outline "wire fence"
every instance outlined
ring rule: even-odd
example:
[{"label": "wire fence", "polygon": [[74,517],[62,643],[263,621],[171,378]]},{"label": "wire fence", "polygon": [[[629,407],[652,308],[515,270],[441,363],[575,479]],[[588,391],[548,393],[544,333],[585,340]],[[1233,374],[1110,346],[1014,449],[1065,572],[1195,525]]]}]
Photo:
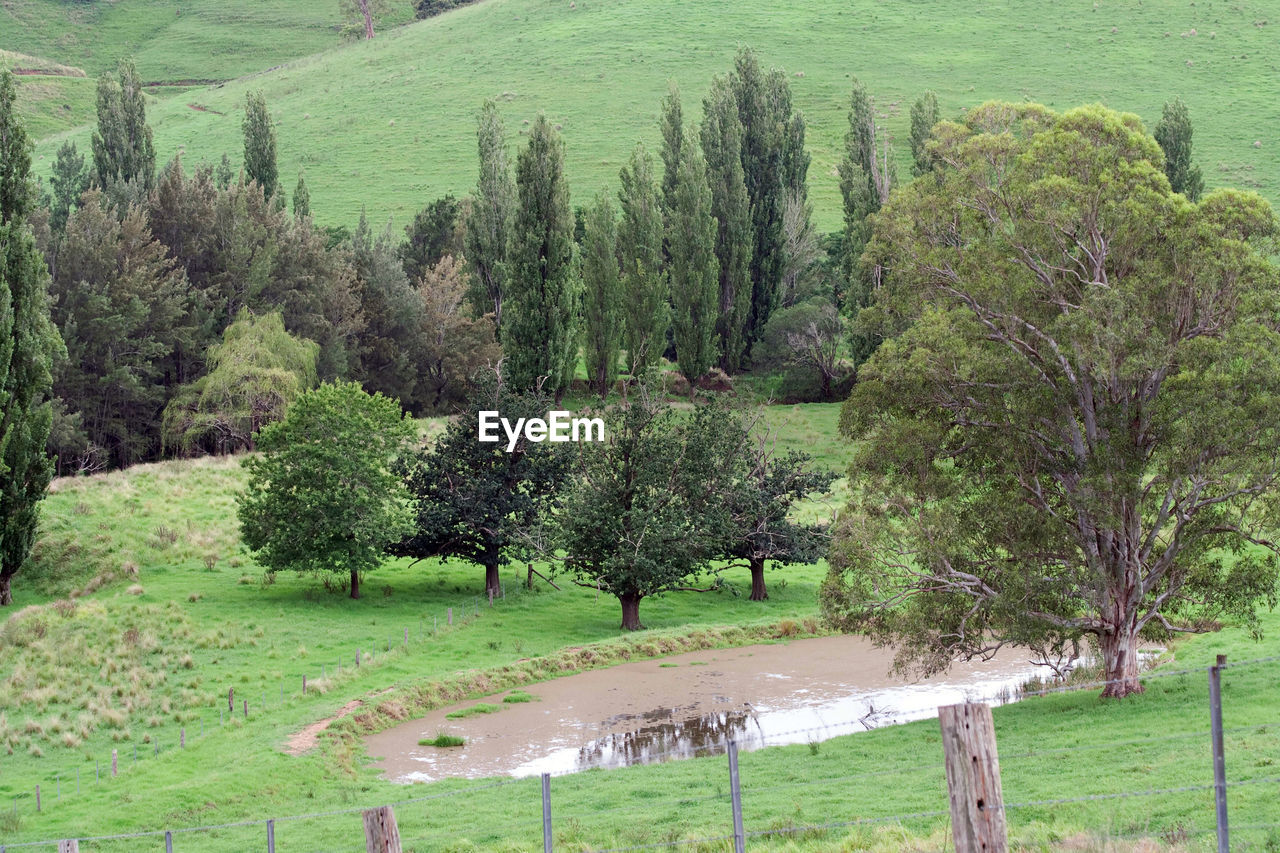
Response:
[{"label": "wire fence", "polygon": [[[790,745],[801,760],[779,761],[764,753],[744,753],[740,767],[736,744],[728,745],[729,772],[707,759],[640,773],[591,771],[470,783],[435,783],[425,795],[281,817],[78,838],[77,850],[107,853],[126,850],[204,850],[361,851],[362,813],[390,805],[400,832],[399,850],[424,852],[445,849],[587,849],[610,853],[661,849],[738,850],[784,844],[860,845],[889,828],[905,828],[925,847],[935,838],[940,850],[949,846],[948,778],[935,729],[916,726],[897,766],[858,765],[856,739],[824,755],[823,738],[864,726],[864,720],[852,719],[769,735]],[[1219,830],[1214,794],[1227,797],[1237,813],[1251,816],[1231,828],[1232,849],[1274,849],[1280,846],[1280,806],[1280,718],[1219,728],[1227,774],[1215,780],[1212,715],[1196,698],[1176,719],[1162,719],[1162,731],[1102,740],[1081,728],[1078,744],[1008,751],[999,758],[1005,777],[1001,810],[1015,834],[1025,827],[1089,827],[1099,850],[1116,841],[1148,839],[1190,850],[1213,849]],[[1232,674],[1248,668],[1272,678],[1280,659],[1269,656],[1220,666],[1227,695],[1233,695]],[[1206,674],[1203,668],[1149,671],[1142,678],[1149,685],[1171,678]],[[6,843],[0,836],[0,852],[58,848],[58,840]],[[1096,773],[1098,752],[1114,754],[1116,773]],[[820,737],[809,743],[810,758],[792,736],[811,733]],[[671,750],[660,757],[688,757],[688,751]],[[1096,689],[1106,682],[1089,682],[1072,690]]]}]

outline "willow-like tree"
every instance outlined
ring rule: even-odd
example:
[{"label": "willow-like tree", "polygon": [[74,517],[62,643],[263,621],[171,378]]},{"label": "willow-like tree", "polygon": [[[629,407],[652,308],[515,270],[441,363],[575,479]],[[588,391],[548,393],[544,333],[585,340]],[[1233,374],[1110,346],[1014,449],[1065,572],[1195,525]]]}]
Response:
[{"label": "willow-like tree", "polygon": [[505,267],[516,195],[508,159],[503,122],[495,102],[489,100],[484,103],[478,119],[477,136],[479,159],[479,175],[475,192],[466,220],[465,255],[473,274],[471,300],[478,317],[491,312],[500,333],[502,328]]},{"label": "willow-like tree", "polygon": [[1200,168],[1193,163],[1192,154],[1193,128],[1187,108],[1180,98],[1164,104],[1161,118],[1154,129],[1154,136],[1164,153],[1164,170],[1174,191],[1184,194],[1192,201],[1197,201],[1203,190],[1203,179]]},{"label": "willow-like tree", "polygon": [[745,348],[745,326],[751,298],[750,266],[752,254],[751,214],[742,165],[742,126],[732,88],[727,77],[719,76],[712,81],[710,92],[704,100],[701,140],[712,197],[711,212],[717,223],[715,250],[719,268],[718,315],[716,321],[719,366],[728,373],[736,372],[741,366]]},{"label": "willow-like tree", "polygon": [[414,422],[404,417],[396,400],[366,393],[354,382],[327,383],[300,396],[289,408],[284,419],[266,426],[255,436],[260,455],[248,457],[243,464],[249,473],[245,492],[239,496],[237,510],[243,540],[267,572],[290,571],[349,576],[350,598],[359,598],[360,575],[381,565],[385,548],[413,530],[413,508],[408,492],[392,467],[417,435]]},{"label": "willow-like tree", "polygon": [[61,339],[49,319],[47,291],[49,276],[26,219],[32,200],[29,141],[15,108],[15,88],[11,72],[0,73],[0,605],[12,604],[11,581],[25,563],[38,530],[38,504],[45,496],[53,468],[45,449],[51,426],[51,363],[63,351]]},{"label": "willow-like tree", "polygon": [[582,288],[575,265],[573,233],[574,221],[569,205],[569,190],[564,173],[563,141],[543,114],[539,115],[530,129],[527,147],[518,154],[516,168],[517,203],[509,252],[509,270],[503,328],[506,374],[513,387],[528,390],[540,385],[558,399],[569,386],[578,353],[578,318]]},{"label": "willow-like tree", "polygon": [[937,177],[900,188],[878,216],[869,253],[892,268],[877,302],[889,322],[910,324],[869,360],[842,414],[841,431],[861,442],[853,467],[860,486],[841,520],[821,601],[828,619],[897,646],[899,663],[929,672],[1012,643],[1032,650],[1044,664],[1057,665],[1091,640],[1103,669],[1108,698],[1139,692],[1139,638],[1210,629],[1220,619],[1235,619],[1257,630],[1255,604],[1275,601],[1280,430],[1280,273],[1267,257],[1278,229],[1269,204],[1253,193],[1219,190],[1196,204],[1169,190],[1160,148],[1135,117],[1092,105],[1058,115],[1039,105],[989,103],[969,112],[965,124],[939,125]]},{"label": "willow-like tree", "polygon": [[692,138],[682,144],[672,207],[667,216],[667,244],[670,257],[670,283],[672,299],[672,325],[678,367],[689,383],[695,382],[715,364],[717,352],[715,333],[719,299],[719,269],[715,251],[717,225],[711,213],[712,197],[701,152]]},{"label": "willow-like tree", "polygon": [[662,206],[653,173],[653,160],[641,144],[637,144],[628,162],[620,171],[619,196],[621,219],[618,229],[618,254],[622,272],[622,299],[624,326],[624,342],[629,370],[632,376],[638,376],[657,363],[666,347],[666,335],[670,322],[668,281],[663,268],[663,223]]},{"label": "willow-like tree", "polygon": [[622,336],[621,287],[616,248],[617,240],[616,216],[608,195],[601,192],[586,213],[582,254],[583,303],[583,348],[588,381],[603,401],[617,378]]},{"label": "willow-like tree", "polygon": [[247,179],[258,183],[262,188],[264,196],[270,200],[276,192],[278,181],[275,128],[261,91],[246,93],[246,110],[242,125],[244,148],[244,166]]}]

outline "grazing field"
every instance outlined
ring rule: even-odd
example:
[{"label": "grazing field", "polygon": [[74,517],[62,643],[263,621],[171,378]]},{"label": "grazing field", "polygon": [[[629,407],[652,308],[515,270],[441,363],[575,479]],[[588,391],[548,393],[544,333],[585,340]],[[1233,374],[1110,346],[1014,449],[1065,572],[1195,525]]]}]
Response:
[{"label": "grazing field", "polygon": [[[1275,3],[1073,2],[1051,6],[1032,0],[960,5],[934,0],[890,8],[870,0],[784,0],[770,3],[723,0],[693,4],[667,0],[486,0],[429,20],[386,32],[371,42],[336,47],[263,74],[170,98],[150,111],[160,162],[184,149],[187,164],[240,155],[244,92],[261,89],[278,125],[281,184],[291,189],[299,171],[305,172],[317,222],[352,225],[365,205],[372,223],[392,217],[399,228],[425,203],[446,193],[467,194],[476,182],[474,117],[483,99],[498,99],[512,139],[540,110],[563,129],[570,186],[580,204],[603,186],[617,187],[617,172],[637,140],[657,151],[659,100],[673,79],[684,92],[686,121],[696,121],[710,78],[729,69],[738,46],[754,45],[764,64],[787,69],[795,102],[808,121],[809,185],[819,228],[836,229],[841,213],[835,168],[843,146],[851,75],[866,82],[898,148],[900,176],[909,177],[906,143],[910,104],[926,89],[936,89],[944,117],[990,99],[1037,100],[1059,110],[1092,101],[1139,114],[1152,127],[1165,101],[1182,96],[1195,123],[1197,155],[1208,187],[1232,185],[1279,198],[1280,124],[1270,86],[1280,10]],[[176,76],[164,53],[182,54],[185,43],[168,36],[134,49],[144,80]],[[313,24],[299,25],[296,40],[259,27],[256,35],[291,51],[308,43]],[[41,144],[37,169],[47,169],[59,139]],[[230,59],[217,59],[220,70],[193,76],[223,77]],[[277,61],[265,55],[253,70],[262,70]],[[237,56],[255,56],[254,39]],[[72,134],[85,148],[88,129]]]}]

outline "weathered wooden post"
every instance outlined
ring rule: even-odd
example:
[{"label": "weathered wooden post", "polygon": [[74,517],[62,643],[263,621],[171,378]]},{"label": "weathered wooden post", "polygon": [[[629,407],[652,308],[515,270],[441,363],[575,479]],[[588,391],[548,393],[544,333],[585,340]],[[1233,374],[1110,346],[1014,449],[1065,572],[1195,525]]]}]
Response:
[{"label": "weathered wooden post", "polygon": [[305,697],[307,690],[307,677],[304,673],[302,676],[302,692]]},{"label": "weathered wooden post", "polygon": [[66,839],[58,841],[58,853],[79,853],[78,839]]},{"label": "weathered wooden post", "polygon": [[1004,853],[1007,848],[1007,835],[994,726],[990,707],[978,702],[939,707],[953,835],[957,853]]},{"label": "weathered wooden post", "polygon": [[1226,664],[1226,655],[1216,655],[1216,665],[1209,668],[1209,688],[1211,723],[1211,732],[1215,794],[1217,849],[1220,853],[1229,853],[1229,837],[1226,792],[1226,783],[1220,676],[1221,670]]},{"label": "weathered wooden post", "polygon": [[40,786],[38,783],[35,787],[35,795],[37,812],[41,812],[41,797]]},{"label": "weathered wooden post", "polygon": [[230,687],[228,693],[228,713],[233,716],[234,713],[234,688]]},{"label": "weathered wooden post", "polygon": [[447,623],[450,627],[453,623],[453,608],[449,606],[447,617]]},{"label": "weathered wooden post", "polygon": [[363,811],[363,821],[366,838],[366,853],[402,853],[400,838],[392,807],[386,806]]},{"label": "weathered wooden post", "polygon": [[185,726],[180,727],[180,748],[185,748]]},{"label": "weathered wooden post", "polygon": [[243,700],[243,716],[247,721],[248,716],[247,703],[247,699]]}]

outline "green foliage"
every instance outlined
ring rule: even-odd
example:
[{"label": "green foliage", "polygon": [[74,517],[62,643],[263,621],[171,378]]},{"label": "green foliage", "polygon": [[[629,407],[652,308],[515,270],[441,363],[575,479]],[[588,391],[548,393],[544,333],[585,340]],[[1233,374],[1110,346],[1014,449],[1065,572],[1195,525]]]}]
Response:
[{"label": "green foliage", "polygon": [[305,182],[303,174],[299,172],[298,180],[291,200],[292,206],[292,212],[295,219],[304,219],[311,217],[310,198],[310,194]]},{"label": "green foliage", "polygon": [[910,145],[913,161],[912,176],[919,176],[931,170],[934,166],[933,158],[926,148],[933,126],[939,121],[939,109],[936,94],[931,90],[925,92],[912,106],[910,114]]},{"label": "green foliage", "polygon": [[418,385],[411,403],[412,408],[433,412],[451,411],[473,391],[473,379],[482,368],[498,364],[501,358],[501,348],[497,345],[492,314],[474,318],[466,297],[467,283],[462,266],[452,256],[445,256],[436,266],[428,270],[418,285],[417,297],[421,307],[419,333],[414,340],[414,358],[418,373]]},{"label": "green foliage", "polygon": [[741,366],[746,344],[745,329],[751,298],[750,264],[753,250],[750,203],[744,180],[742,153],[742,125],[733,91],[727,77],[717,76],[712,82],[710,92],[704,100],[701,142],[706,159],[708,179],[712,192],[712,212],[717,224],[715,251],[719,266],[719,297],[716,330],[720,367],[728,373],[736,372]]},{"label": "green foliage", "polygon": [[601,192],[586,213],[582,251],[583,309],[583,349],[588,381],[602,400],[606,398],[618,375],[618,363],[622,340],[622,301],[620,271],[617,256],[617,224],[614,210],[607,194]]},{"label": "green foliage", "polygon": [[50,226],[56,232],[63,232],[69,214],[89,185],[89,171],[86,165],[84,156],[78,153],[74,142],[68,141],[59,147],[50,182],[52,193],[52,200]]},{"label": "green foliage", "polygon": [[244,459],[249,479],[237,509],[243,540],[266,570],[350,574],[350,598],[359,598],[359,575],[380,566],[384,548],[412,530],[412,501],[391,466],[415,436],[414,424],[402,417],[399,405],[388,397],[366,394],[356,383],[335,382],[304,393],[292,404],[283,420],[266,426],[258,433],[256,443],[262,454]]},{"label": "green foliage", "polygon": [[563,140],[541,113],[529,131],[527,147],[518,154],[516,168],[517,203],[511,232],[502,331],[507,379],[515,388],[530,389],[542,383],[548,392],[560,396],[570,383],[578,352],[578,317],[582,291],[574,257],[573,218],[569,206],[569,189],[563,173],[564,157]]},{"label": "green foliage", "polygon": [[278,311],[256,317],[243,308],[235,321],[223,331],[222,343],[211,347],[206,358],[209,373],[179,390],[163,411],[162,438],[167,448],[189,454],[199,450],[217,453],[227,453],[253,447],[252,435],[267,424],[280,420],[291,402],[316,383],[317,344],[288,335]]},{"label": "green foliage", "polygon": [[469,295],[478,317],[491,312],[499,332],[503,326],[503,302],[506,268],[516,196],[507,154],[504,128],[496,103],[486,99],[479,116],[477,131],[477,141],[479,156],[479,176],[473,200],[466,217],[465,240],[466,256],[472,270],[474,286]]},{"label": "green foliage", "polygon": [[144,97],[141,80],[132,61],[121,61],[117,71],[118,81],[106,72],[99,79],[97,93],[97,128],[92,137],[93,167],[91,184],[104,191],[117,206],[128,200],[139,201],[154,185],[156,160],[151,129],[147,123]]},{"label": "green foliage", "polygon": [[363,212],[348,246],[355,275],[355,295],[365,322],[358,338],[358,365],[351,378],[358,379],[366,390],[398,399],[405,408],[416,409],[419,372],[417,341],[422,326],[422,304],[401,263],[389,224],[375,240]]},{"label": "green foliage", "polygon": [[1138,635],[1162,637],[1172,629],[1203,630],[1225,616],[1256,627],[1255,604],[1275,602],[1276,447],[1280,440],[1280,275],[1266,257],[1277,230],[1269,204],[1252,194],[1220,190],[1196,205],[1168,189],[1161,150],[1136,117],[1093,106],[1058,115],[1039,105],[990,103],[969,112],[965,124],[939,124],[937,150],[948,166],[898,191],[878,217],[869,257],[894,266],[877,301],[886,329],[907,328],[883,345],[866,365],[843,413],[842,430],[862,443],[853,469],[863,473],[862,489],[842,516],[823,605],[831,621],[898,643],[900,663],[933,672],[1000,642],[1017,643],[1050,665],[1075,654],[1085,639],[1096,643],[1112,697],[1136,692]]},{"label": "green foliage", "polygon": [[242,123],[245,178],[258,183],[266,199],[271,199],[277,190],[278,176],[275,128],[261,91],[246,93],[245,114]]},{"label": "green foliage", "polygon": [[632,152],[629,162],[621,168],[619,196],[621,219],[618,229],[618,256],[622,271],[622,300],[624,339],[629,373],[638,376],[657,363],[663,352],[670,321],[668,302],[669,286],[663,267],[663,217],[660,200],[653,173],[653,160],[641,143]]},{"label": "green foliage", "polygon": [[[683,126],[683,114],[679,88],[673,81],[662,101],[659,124],[662,140],[660,155],[663,165],[663,173],[661,185],[661,202],[665,225],[669,216],[677,204],[676,197],[682,149],[686,142],[686,136]],[[666,254],[664,260],[669,259],[670,255]]]},{"label": "green foliage", "polygon": [[828,401],[835,397],[836,386],[841,376],[840,353],[843,336],[843,323],[833,303],[824,297],[815,297],[796,305],[781,309],[771,317],[757,346],[757,360],[761,366],[794,371],[802,380],[795,385],[801,387],[812,386],[815,390],[814,399]]},{"label": "green foliage", "polygon": [[1193,130],[1187,107],[1179,97],[1170,102],[1166,102],[1163,108],[1162,115],[1154,130],[1154,137],[1164,153],[1164,170],[1174,192],[1182,193],[1191,201],[1198,201],[1203,190],[1203,180],[1199,166],[1192,162],[1192,144]]},{"label": "green foliage", "polygon": [[584,445],[575,479],[556,518],[565,568],[583,582],[617,597],[623,609],[622,630],[642,630],[638,607],[643,598],[660,595],[682,585],[687,579],[710,566],[732,534],[732,522],[724,496],[743,457],[748,439],[740,421],[718,405],[700,405],[686,418],[655,399],[646,384],[635,387],[626,403],[607,410],[604,443]]},{"label": "green foliage", "polygon": [[[419,746],[433,746],[443,748],[460,747],[465,745],[465,738],[441,732],[429,739],[425,738],[419,740]],[[428,2],[440,2],[440,0],[428,0]]]},{"label": "green foliage", "polygon": [[688,138],[682,146],[678,174],[673,196],[673,205],[667,216],[666,241],[670,257],[670,284],[673,307],[672,322],[677,361],[681,373],[692,383],[707,372],[716,361],[715,325],[719,312],[719,269],[715,249],[717,225],[711,213],[712,193],[707,181],[705,163],[696,142]]},{"label": "green foliage", "polygon": [[[416,214],[412,222],[404,228],[405,240],[399,245],[398,254],[410,282],[417,282],[446,255],[461,257],[463,253],[462,236],[460,227],[461,205],[452,195],[447,195],[432,202]],[[477,314],[482,315],[493,310],[493,304],[486,298],[477,300]]]},{"label": "green foliage", "polygon": [[0,606],[12,603],[10,584],[29,556],[37,531],[39,502],[44,499],[53,469],[45,449],[51,426],[51,367],[54,359],[65,354],[62,343],[48,316],[48,273],[24,218],[30,198],[28,171],[31,158],[22,125],[15,114],[12,76],[7,70],[0,75]]},{"label": "green foliage", "polygon": [[[144,211],[134,206],[117,212],[100,191],[92,190],[69,217],[52,282],[52,318],[66,342],[68,359],[58,366],[54,388],[70,413],[78,413],[94,463],[123,467],[155,456],[160,447],[160,415],[177,372],[177,352],[193,345],[192,300],[182,270],[168,255],[165,246],[151,236]],[[61,459],[64,468],[74,460]]]},{"label": "green foliage", "polygon": [[556,444],[528,442],[523,435],[512,452],[506,452],[506,441],[480,442],[477,431],[480,411],[495,411],[514,424],[520,418],[545,417],[550,401],[538,392],[517,392],[491,374],[483,375],[463,414],[450,421],[443,436],[404,467],[405,482],[417,505],[416,526],[389,550],[391,554],[419,559],[431,557],[456,557],[486,568],[485,589],[497,591],[500,587],[498,570],[527,549],[529,532],[552,501],[568,470],[568,454]]}]

